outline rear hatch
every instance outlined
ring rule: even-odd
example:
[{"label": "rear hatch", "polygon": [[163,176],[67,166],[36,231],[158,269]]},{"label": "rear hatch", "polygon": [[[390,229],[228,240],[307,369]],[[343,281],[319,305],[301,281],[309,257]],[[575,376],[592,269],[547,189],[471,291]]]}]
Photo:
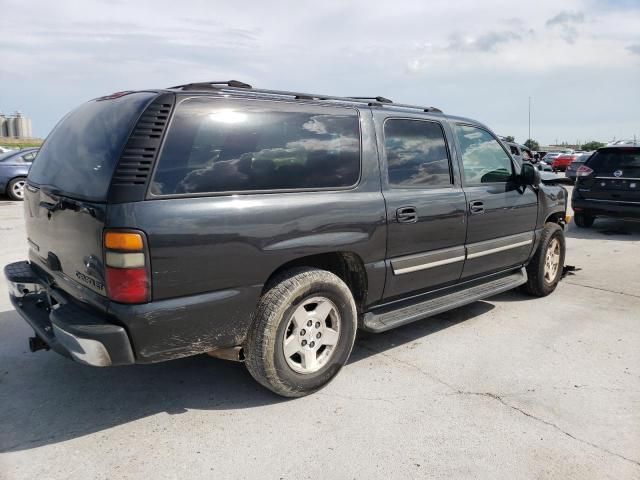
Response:
[{"label": "rear hatch", "polygon": [[63,118],[46,139],[29,173],[24,202],[26,227],[31,259],[56,279],[58,286],[84,301],[95,301],[96,295],[105,296],[102,238],[106,218],[107,198],[113,175],[124,147],[141,114],[157,94],[149,92],[116,94],[87,102]]},{"label": "rear hatch", "polygon": [[596,200],[622,202],[640,202],[640,147],[618,147],[600,149],[584,164],[594,171],[587,177],[579,177],[578,191],[583,198]]}]

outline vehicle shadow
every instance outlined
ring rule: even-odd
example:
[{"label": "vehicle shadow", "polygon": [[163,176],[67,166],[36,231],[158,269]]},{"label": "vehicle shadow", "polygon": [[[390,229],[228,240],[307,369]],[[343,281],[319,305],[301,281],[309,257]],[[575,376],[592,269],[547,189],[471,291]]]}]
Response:
[{"label": "vehicle shadow", "polygon": [[578,227],[572,222],[566,230],[566,237],[571,238],[593,240],[600,240],[609,238],[618,241],[636,241],[640,240],[640,222],[613,218],[597,218],[591,228],[582,228]]},{"label": "vehicle shadow", "polygon": [[[0,453],[19,451],[70,440],[161,413],[178,415],[190,410],[232,410],[252,408],[288,401],[267,390],[254,381],[242,364],[215,359],[203,355],[150,365],[138,365],[100,369],[81,365],[50,352],[29,353],[26,340],[33,333],[15,311],[0,312],[0,406]],[[465,321],[495,308],[485,301],[476,303],[381,334],[359,333],[350,362],[355,363],[399,345],[405,344]]]}]

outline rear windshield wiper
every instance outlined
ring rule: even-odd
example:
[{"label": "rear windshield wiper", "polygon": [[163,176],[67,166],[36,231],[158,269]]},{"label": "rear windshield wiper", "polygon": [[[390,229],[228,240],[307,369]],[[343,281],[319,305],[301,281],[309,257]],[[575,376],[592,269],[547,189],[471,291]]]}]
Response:
[{"label": "rear windshield wiper", "polygon": [[79,203],[63,198],[59,198],[55,203],[51,203],[43,201],[38,205],[41,207],[47,209],[50,214],[51,214],[58,210],[65,210],[69,209],[78,212],[82,212],[84,211],[95,218],[95,209],[86,207]]}]

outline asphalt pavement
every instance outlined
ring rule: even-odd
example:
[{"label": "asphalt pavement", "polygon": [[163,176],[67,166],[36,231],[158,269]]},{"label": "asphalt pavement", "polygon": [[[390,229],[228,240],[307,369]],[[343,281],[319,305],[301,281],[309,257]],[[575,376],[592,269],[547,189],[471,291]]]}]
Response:
[{"label": "asphalt pavement", "polygon": [[[295,400],[282,400],[252,380],[243,365],[200,356],[160,364],[100,369],[79,365],[50,352],[30,353],[26,342],[32,331],[10,306],[3,276],[0,280],[0,479],[159,479],[450,478],[628,479],[640,477],[640,223],[598,219],[590,231],[568,226],[566,263],[576,267],[551,296],[538,300],[513,291],[379,335],[360,333],[350,362],[329,386],[315,395]],[[0,201],[0,265],[25,258],[27,247],[20,203]]]}]

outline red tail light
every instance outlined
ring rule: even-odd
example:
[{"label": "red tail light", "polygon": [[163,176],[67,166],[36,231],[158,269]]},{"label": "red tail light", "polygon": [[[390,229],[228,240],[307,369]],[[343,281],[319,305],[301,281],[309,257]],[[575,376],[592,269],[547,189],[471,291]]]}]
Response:
[{"label": "red tail light", "polygon": [[105,232],[104,238],[106,274],[106,284],[108,296],[112,301],[131,304],[149,302],[151,298],[148,253],[144,234],[137,232],[112,230]]},{"label": "red tail light", "polygon": [[585,165],[581,165],[576,171],[576,176],[579,177],[585,177],[590,175],[593,173],[593,169]]},{"label": "red tail light", "polygon": [[119,268],[107,267],[106,270],[107,289],[110,300],[122,303],[144,303],[149,301],[149,282],[146,268]]}]

